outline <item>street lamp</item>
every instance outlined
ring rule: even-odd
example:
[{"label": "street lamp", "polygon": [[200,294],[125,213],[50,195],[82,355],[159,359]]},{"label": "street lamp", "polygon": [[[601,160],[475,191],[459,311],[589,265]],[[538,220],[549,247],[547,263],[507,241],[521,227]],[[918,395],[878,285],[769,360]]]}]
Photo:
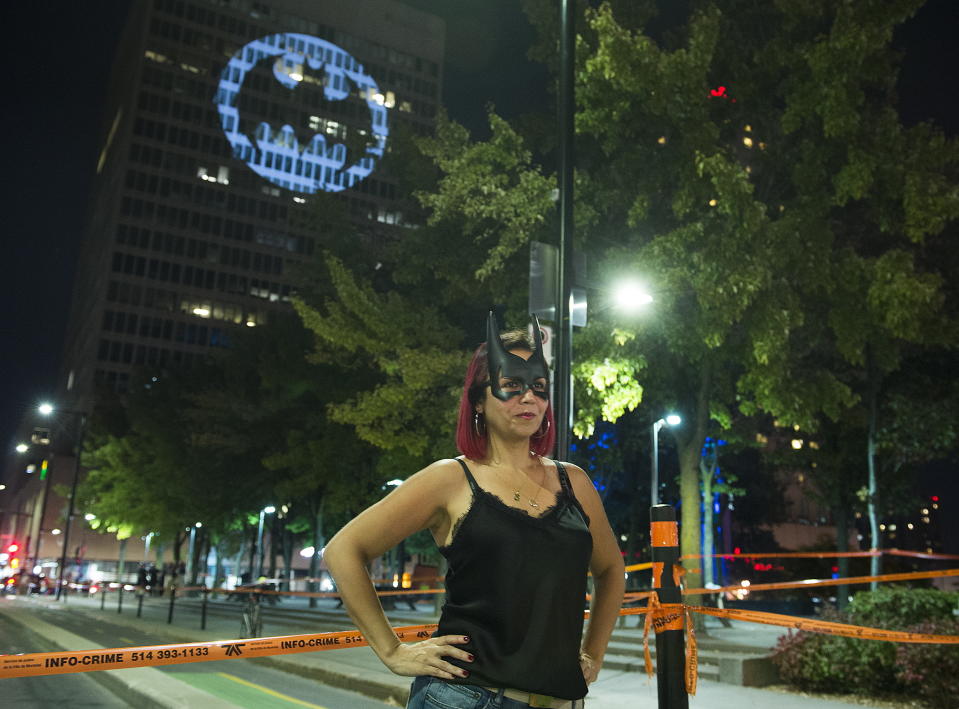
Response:
[{"label": "street lamp", "polygon": [[659,504],[658,493],[659,477],[658,472],[658,437],[659,431],[664,425],[677,426],[682,422],[681,417],[675,414],[670,414],[665,417],[660,419],[653,423],[651,431],[652,439],[651,474],[651,506],[655,506]]},{"label": "street lamp", "polygon": [[258,561],[256,578],[259,579],[262,575],[264,559],[264,552],[262,540],[265,514],[271,514],[275,512],[275,507],[271,505],[262,509],[259,514],[259,518],[257,539]]},{"label": "street lamp", "polygon": [[19,443],[16,447],[16,452],[22,454],[28,451],[29,450],[29,446],[27,444],[23,443]]},{"label": "street lamp", "polygon": [[[62,413],[70,414],[77,417],[77,429],[75,459],[74,472],[69,501],[67,518],[64,530],[62,552],[58,572],[58,578],[56,596],[56,600],[60,600],[63,591],[64,575],[69,544],[70,529],[74,514],[81,460],[82,447],[86,424],[86,414],[80,411],[62,410]],[[49,403],[42,403],[37,410],[44,416],[52,415],[56,409]]]},{"label": "street lamp", "polygon": [[638,312],[653,302],[653,297],[644,286],[637,282],[632,280],[624,280],[617,284],[612,291],[613,301],[616,307],[620,310],[632,313]]}]

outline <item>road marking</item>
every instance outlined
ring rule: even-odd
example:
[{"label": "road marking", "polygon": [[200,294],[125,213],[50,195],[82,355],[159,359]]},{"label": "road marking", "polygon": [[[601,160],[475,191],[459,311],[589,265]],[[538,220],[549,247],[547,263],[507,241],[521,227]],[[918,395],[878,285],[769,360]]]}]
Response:
[{"label": "road marking", "polygon": [[227,673],[217,672],[218,676],[231,680],[240,684],[260,691],[272,696],[295,704],[313,709],[327,709],[321,705],[310,703],[278,692]]}]

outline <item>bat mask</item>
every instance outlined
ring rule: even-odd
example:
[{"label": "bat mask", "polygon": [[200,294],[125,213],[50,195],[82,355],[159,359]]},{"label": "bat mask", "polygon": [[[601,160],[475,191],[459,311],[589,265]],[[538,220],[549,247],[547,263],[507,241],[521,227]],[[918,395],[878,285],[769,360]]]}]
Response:
[{"label": "bat mask", "polygon": [[[536,315],[532,316],[533,325],[534,351],[528,360],[507,351],[501,341],[494,313],[490,311],[487,323],[487,344],[489,377],[491,392],[496,398],[505,401],[515,396],[522,396],[530,389],[536,396],[548,401],[549,397],[548,385],[549,379],[549,370],[544,357],[540,326]],[[520,385],[518,389],[505,392],[500,386],[500,377],[516,381]],[[541,378],[547,381],[546,391],[539,391],[533,388],[534,383]]]}]

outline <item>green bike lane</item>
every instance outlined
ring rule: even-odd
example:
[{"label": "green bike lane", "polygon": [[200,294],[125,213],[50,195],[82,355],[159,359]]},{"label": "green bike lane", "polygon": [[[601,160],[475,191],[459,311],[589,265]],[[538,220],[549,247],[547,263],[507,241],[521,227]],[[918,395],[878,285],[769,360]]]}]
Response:
[{"label": "green bike lane", "polygon": [[[252,709],[289,709],[293,707],[310,707],[320,709],[381,709],[389,705],[349,690],[324,685],[314,680],[265,666],[257,660],[238,659],[160,666],[154,668],[167,676],[210,695],[230,705]],[[162,644],[170,642],[143,631],[128,623],[112,622],[107,616],[93,617],[86,613],[73,613],[63,607],[32,603],[25,606],[17,603],[24,612],[17,613],[16,618],[25,631],[19,634],[32,640],[28,643],[21,643],[19,651],[48,651],[53,648],[43,646],[43,626],[51,625],[103,647],[142,646]],[[56,677],[8,679],[4,682],[45,681],[50,685],[75,679],[78,675],[61,675]],[[147,688],[139,690],[147,700],[161,701],[162,697],[150,695],[164,691],[159,688],[154,692]],[[3,645],[7,645],[12,631],[8,630]],[[8,624],[6,628],[15,629],[16,624]],[[33,633],[32,625],[40,631]]]}]

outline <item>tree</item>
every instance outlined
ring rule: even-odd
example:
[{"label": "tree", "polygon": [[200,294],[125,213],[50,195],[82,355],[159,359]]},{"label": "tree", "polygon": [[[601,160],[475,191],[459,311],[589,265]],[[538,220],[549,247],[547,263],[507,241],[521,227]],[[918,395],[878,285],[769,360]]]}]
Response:
[{"label": "tree", "polygon": [[[917,258],[919,248],[959,214],[959,197],[952,182],[957,148],[930,125],[903,128],[894,107],[896,54],[889,49],[893,30],[922,4],[920,0],[843,4],[814,0],[805,3],[695,2],[686,16],[666,18],[655,33],[644,30],[655,14],[651,2],[627,13],[622,2],[587,11],[578,45],[577,107],[577,246],[588,253],[604,283],[627,272],[644,274],[657,298],[655,313],[639,324],[617,322],[608,314],[594,317],[575,356],[619,367],[624,381],[667,391],[687,423],[679,433],[683,554],[700,553],[699,455],[712,419],[727,429],[737,415],[773,414],[784,423],[813,427],[821,414],[833,421],[865,393],[844,375],[841,357],[857,365],[868,342],[888,373],[900,364],[880,343],[933,344],[924,334],[941,295],[942,279]],[[550,226],[553,206],[545,200],[553,179],[545,178],[514,129],[492,115],[490,140],[470,143],[465,132],[440,121],[437,139],[426,146],[442,173],[434,191],[424,196],[434,226],[456,224],[472,239],[488,246],[489,256],[475,272],[486,278]],[[587,386],[578,411],[578,432],[586,433],[597,412],[612,420],[629,408],[603,407],[623,392]],[[555,46],[547,23],[540,48]],[[861,318],[864,302],[875,316]],[[620,381],[616,371],[602,380]],[[688,582],[700,582],[695,568]]]}]

